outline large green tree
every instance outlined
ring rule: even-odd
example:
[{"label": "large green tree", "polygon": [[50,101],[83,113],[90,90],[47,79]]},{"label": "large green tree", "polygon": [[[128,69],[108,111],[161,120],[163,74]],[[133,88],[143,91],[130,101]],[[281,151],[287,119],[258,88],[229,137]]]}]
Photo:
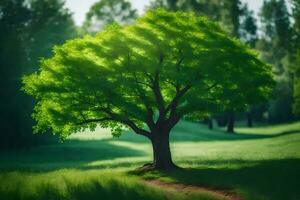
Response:
[{"label": "large green tree", "polygon": [[269,66],[259,60],[254,52],[237,40],[231,38],[216,24],[204,18],[196,16],[192,13],[178,12],[169,12],[160,9],[148,12],[133,25],[124,27],[114,25],[95,35],[69,41],[63,45],[55,48],[53,57],[42,61],[38,72],[24,78],[24,90],[36,98],[38,102],[35,108],[34,118],[37,120],[36,131],[43,131],[49,128],[56,134],[64,138],[73,133],[88,128],[93,130],[97,126],[113,129],[112,133],[116,135],[120,134],[122,129],[131,128],[135,133],[149,138],[152,142],[154,158],[152,167],[162,169],[170,169],[174,167],[169,146],[169,137],[171,129],[184,117],[198,119],[220,110],[226,110],[228,105],[235,104],[236,109],[242,110],[249,104],[266,100],[270,92],[273,81]]}]

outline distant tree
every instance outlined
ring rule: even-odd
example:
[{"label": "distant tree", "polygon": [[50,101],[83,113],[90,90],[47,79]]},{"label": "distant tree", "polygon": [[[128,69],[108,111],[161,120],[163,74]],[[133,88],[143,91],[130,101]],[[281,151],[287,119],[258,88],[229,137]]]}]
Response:
[{"label": "distant tree", "polygon": [[77,34],[76,28],[69,10],[65,8],[63,0],[30,0],[30,18],[28,26],[26,30],[27,38],[26,45],[26,49],[28,60],[26,70],[30,72],[37,69],[40,57],[48,57],[52,54],[52,50],[53,46],[61,44],[68,39],[73,38],[78,35]]},{"label": "distant tree", "polygon": [[286,3],[284,0],[270,0],[268,1],[264,1],[263,6],[260,13],[260,17],[262,26],[262,38],[257,42],[257,47],[261,52],[262,59],[267,62],[273,65],[273,71],[277,83],[273,93],[273,97],[269,104],[268,114],[269,122],[274,123],[278,123],[291,121],[294,117],[292,112],[293,96],[293,88],[292,73],[289,66],[289,58],[291,54],[293,33],[290,18],[290,14],[288,11]]},{"label": "distant tree", "polygon": [[222,21],[224,25],[225,26],[229,28],[229,32],[230,32],[232,36],[239,38],[240,38],[240,25],[241,27],[240,18],[243,13],[241,2],[240,0],[226,0],[223,2],[224,6],[223,12],[223,17]]},{"label": "distant tree", "polygon": [[240,31],[240,36],[241,40],[247,44],[251,47],[254,48],[258,39],[257,28],[258,30],[257,25],[256,19],[254,16],[253,11],[249,10],[248,5],[246,4],[244,4],[242,10],[242,16],[240,17],[241,21],[240,28],[239,33]]},{"label": "distant tree", "polygon": [[222,7],[222,1],[218,0],[200,0],[202,1],[194,0],[152,0],[149,7],[150,9],[162,7],[173,11],[192,11],[198,14],[196,15],[209,17],[210,19],[219,21],[221,17],[220,14],[220,10]]},{"label": "distant tree", "polygon": [[88,32],[97,32],[104,28],[104,27],[113,23],[118,23],[122,25],[133,23],[134,21],[137,17],[137,10],[133,8],[132,7],[130,2],[126,0],[100,0],[94,4],[90,9],[86,15],[86,19],[83,26],[83,29]]},{"label": "distant tree", "polygon": [[[0,89],[1,96],[0,101],[0,108],[1,112],[0,116],[1,132],[0,147],[14,147],[19,145],[16,138],[25,139],[26,133],[31,125],[25,127],[22,123],[22,119],[24,119],[23,105],[19,103],[22,95],[19,92],[20,80],[24,67],[24,62],[26,58],[24,51],[26,47],[24,44],[25,39],[23,32],[30,17],[30,13],[28,9],[24,7],[22,1],[16,1],[4,0],[0,2],[0,25],[1,29],[0,34]],[[29,118],[30,120],[30,113]]]},{"label": "distant tree", "polygon": [[[240,27],[239,32],[240,38],[244,43],[248,44],[251,48],[255,48],[258,39],[256,18],[254,16],[253,11],[249,10],[248,5],[246,4],[245,3],[241,9],[242,10],[242,14],[240,17]],[[248,127],[252,127],[253,125],[253,120],[255,111],[257,111],[260,106],[256,105],[250,105],[248,109],[246,114],[247,118],[247,123]]]},{"label": "distant tree", "polygon": [[[231,36],[238,38],[240,38],[240,29],[241,23],[240,25],[240,20],[242,13],[241,3],[240,0],[224,0],[226,1],[222,1],[221,17],[222,15],[221,22],[225,28],[226,27]],[[224,121],[227,121],[227,132],[229,133],[233,133],[234,131],[235,117],[235,113],[237,110],[234,104],[228,106],[224,116],[224,117],[228,118]]]},{"label": "distant tree", "polygon": [[293,95],[294,99],[293,110],[296,115],[300,116],[300,0],[291,0],[291,2],[293,6],[293,10],[292,17],[293,15],[294,23],[293,28],[295,36],[294,43],[294,51],[293,49],[294,55],[294,59],[291,61],[293,62],[292,69],[294,72],[294,93]]},{"label": "distant tree", "polygon": [[296,65],[294,75],[294,96],[293,94],[294,99],[293,110],[295,114],[299,116],[300,114],[300,50],[299,48],[296,61]]},{"label": "distant tree", "polygon": [[24,90],[36,98],[37,102],[34,115],[36,122],[35,131],[44,131],[50,128],[52,132],[64,138],[73,133],[88,128],[93,130],[98,126],[112,129],[112,135],[119,135],[124,128],[131,128],[135,133],[149,138],[152,142],[154,159],[151,167],[161,169],[171,169],[175,167],[171,157],[169,145],[169,137],[171,129],[183,118],[195,119],[204,118],[217,111],[226,110],[229,105],[235,105],[235,109],[243,110],[247,105],[257,102],[265,101],[270,93],[273,82],[270,66],[263,63],[257,58],[257,54],[235,39],[230,39],[227,35],[217,24],[213,23],[202,17],[196,17],[193,13],[177,12],[169,12],[160,9],[147,12],[145,16],[139,19],[135,25],[121,27],[114,24],[95,36],[89,36],[69,41],[63,45],[55,48],[53,58],[42,60],[39,72],[23,78]]},{"label": "distant tree", "polygon": [[150,2],[150,8],[152,9],[161,7],[160,8],[164,7],[162,8],[167,8],[169,10],[174,11],[179,10],[183,10],[183,7],[177,3],[179,3],[179,0],[153,0],[151,1]]}]

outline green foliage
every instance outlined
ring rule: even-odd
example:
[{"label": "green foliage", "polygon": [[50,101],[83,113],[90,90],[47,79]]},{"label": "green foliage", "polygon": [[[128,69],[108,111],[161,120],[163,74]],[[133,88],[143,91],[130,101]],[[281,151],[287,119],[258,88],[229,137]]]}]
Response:
[{"label": "green foliage", "polygon": [[87,32],[97,32],[107,26],[113,23],[118,23],[123,25],[132,23],[137,17],[137,10],[131,7],[131,3],[129,1],[125,0],[99,0],[99,1],[92,5],[92,6],[89,11],[86,15],[86,19],[83,25],[83,29]]},{"label": "green foliage", "polygon": [[198,17],[191,13],[177,12],[169,12],[159,9],[154,11],[150,11],[134,25],[122,28],[117,25],[113,25],[96,35],[68,41],[65,45],[55,47],[53,58],[42,60],[40,71],[24,78],[24,90],[35,97],[38,101],[34,116],[37,122],[36,131],[50,129],[56,134],[60,134],[63,138],[74,132],[88,128],[93,129],[99,124],[103,127],[119,131],[119,127],[124,125],[135,130],[155,117],[157,112],[163,110],[166,116],[173,117],[174,112],[180,118],[186,116],[202,116],[220,109],[224,109],[228,106],[235,105],[235,110],[240,110],[249,104],[266,100],[270,92],[273,82],[269,66],[260,61],[255,53],[236,40],[230,39],[220,27],[204,18]]}]

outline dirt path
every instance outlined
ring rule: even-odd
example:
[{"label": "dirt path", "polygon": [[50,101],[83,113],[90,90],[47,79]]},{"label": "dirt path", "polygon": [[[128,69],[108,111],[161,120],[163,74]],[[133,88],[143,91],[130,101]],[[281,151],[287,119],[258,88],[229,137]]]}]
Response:
[{"label": "dirt path", "polygon": [[175,190],[184,194],[196,193],[203,194],[207,194],[211,196],[218,198],[216,199],[229,200],[244,200],[243,198],[229,191],[223,190],[217,190],[212,188],[202,187],[191,185],[186,185],[178,183],[167,183],[157,180],[148,180],[143,182],[148,186],[155,187],[164,188],[170,190]]}]

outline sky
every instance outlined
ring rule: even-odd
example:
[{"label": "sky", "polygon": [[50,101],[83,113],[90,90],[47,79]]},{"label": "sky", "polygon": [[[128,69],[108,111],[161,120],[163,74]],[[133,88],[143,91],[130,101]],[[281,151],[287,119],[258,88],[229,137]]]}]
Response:
[{"label": "sky", "polygon": [[[85,15],[88,11],[91,6],[92,5],[99,0],[66,0],[66,7],[70,9],[73,14],[73,17],[77,25],[81,25],[83,22],[85,18]],[[143,12],[144,7],[149,4],[150,0],[128,0],[132,3],[133,7],[137,9],[139,13],[140,14],[144,13]],[[255,10],[254,11],[256,14],[261,6],[262,6],[263,0],[242,0],[242,2],[247,2],[248,5],[251,10]]]}]

